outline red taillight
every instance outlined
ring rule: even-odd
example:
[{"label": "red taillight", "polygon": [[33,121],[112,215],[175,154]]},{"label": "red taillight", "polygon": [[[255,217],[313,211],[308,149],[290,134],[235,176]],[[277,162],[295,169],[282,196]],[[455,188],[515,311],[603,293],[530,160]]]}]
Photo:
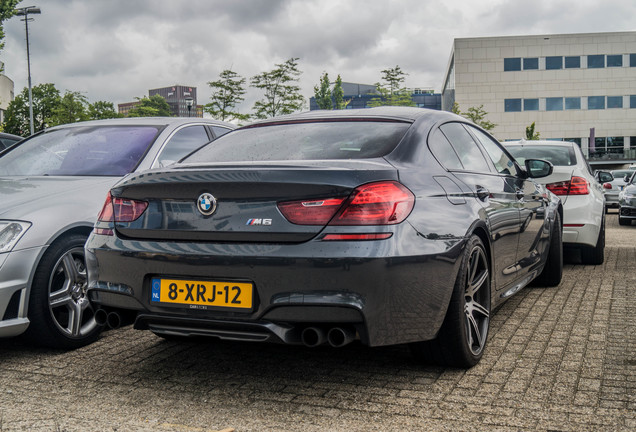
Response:
[{"label": "red taillight", "polygon": [[372,233],[368,234],[326,234],[321,240],[328,241],[349,241],[354,240],[358,241],[365,240],[381,240],[390,238],[392,235],[392,233]]},{"label": "red taillight", "polygon": [[604,183],[603,186],[604,189],[612,189],[612,184],[610,183]]},{"label": "red taillight", "polygon": [[573,176],[569,181],[559,182],[548,184],[547,183],[546,188],[552,192],[557,195],[585,195],[589,194],[589,185],[586,179],[578,176]]},{"label": "red taillight", "polygon": [[328,222],[332,225],[382,225],[397,224],[403,221],[412,211],[415,199],[413,194],[405,187],[398,182],[387,181],[383,182],[372,183],[356,188],[344,204],[345,198],[334,198],[310,201],[296,201],[279,203],[278,206],[282,214],[292,223],[304,225],[324,225]]},{"label": "red taillight", "polygon": [[330,220],[340,207],[342,203],[346,198],[334,198],[308,201],[306,200],[283,202],[279,203],[278,207],[284,217],[292,223],[300,225],[324,225]]},{"label": "red taillight", "polygon": [[132,222],[139,218],[147,208],[149,202],[114,197],[109,193],[102,209],[98,217],[98,222]]}]

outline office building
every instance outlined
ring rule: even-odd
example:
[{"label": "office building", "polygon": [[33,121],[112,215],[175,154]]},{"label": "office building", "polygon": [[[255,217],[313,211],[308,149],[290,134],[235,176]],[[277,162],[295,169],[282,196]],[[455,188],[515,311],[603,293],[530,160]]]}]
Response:
[{"label": "office building", "polygon": [[462,111],[482,105],[487,114],[487,119],[497,125],[492,132],[501,141],[519,139],[525,135],[525,128],[534,121],[542,139],[572,140],[580,145],[592,164],[628,163],[636,161],[636,32],[567,34],[455,39],[442,87],[442,109],[451,110],[455,101]]}]

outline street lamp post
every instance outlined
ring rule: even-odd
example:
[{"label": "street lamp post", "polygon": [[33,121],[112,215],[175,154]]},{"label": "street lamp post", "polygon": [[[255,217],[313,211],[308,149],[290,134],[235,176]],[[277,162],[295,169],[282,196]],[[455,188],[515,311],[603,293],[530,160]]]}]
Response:
[{"label": "street lamp post", "polygon": [[28,26],[28,22],[33,19],[29,19],[28,14],[40,14],[41,12],[40,8],[32,6],[28,6],[30,7],[25,7],[16,9],[16,15],[25,17],[22,19],[25,23],[26,41],[27,56],[28,76],[28,89],[29,105],[30,127],[30,132],[32,136],[34,133],[33,109],[32,96],[32,86],[31,82],[30,59],[29,37]]},{"label": "street lamp post", "polygon": [[191,109],[193,105],[193,101],[194,101],[192,97],[186,97],[185,100],[186,105],[188,112],[188,117],[191,117]]}]

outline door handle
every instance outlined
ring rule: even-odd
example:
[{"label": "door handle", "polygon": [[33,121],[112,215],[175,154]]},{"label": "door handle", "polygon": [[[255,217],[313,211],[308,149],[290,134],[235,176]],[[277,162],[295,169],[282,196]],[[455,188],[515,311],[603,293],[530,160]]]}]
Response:
[{"label": "door handle", "polygon": [[476,188],[476,194],[479,199],[483,201],[485,201],[490,195],[490,194],[489,190],[482,186],[477,185]]}]

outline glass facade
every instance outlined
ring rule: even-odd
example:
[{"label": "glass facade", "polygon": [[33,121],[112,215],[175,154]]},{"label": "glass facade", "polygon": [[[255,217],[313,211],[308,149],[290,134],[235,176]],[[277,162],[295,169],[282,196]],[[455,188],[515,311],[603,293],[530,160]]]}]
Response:
[{"label": "glass facade", "polygon": [[587,58],[588,63],[587,66],[589,68],[604,68],[605,66],[605,56],[603,55],[588,55]]},{"label": "glass facade", "polygon": [[629,55],[630,61],[630,67],[636,67],[636,54],[633,54],[633,53]]},{"label": "glass facade", "polygon": [[605,109],[605,97],[603,96],[591,96],[589,97],[588,98],[588,109],[590,110]]},{"label": "glass facade", "polygon": [[630,95],[630,108],[636,108],[636,95]]},{"label": "glass facade", "polygon": [[504,58],[504,71],[520,71],[521,69],[521,58]]},{"label": "glass facade", "polygon": [[523,61],[523,69],[526,70],[537,70],[539,62],[538,63],[538,58],[524,58]]},{"label": "glass facade", "polygon": [[565,68],[580,68],[580,56],[566,56],[565,59]]},{"label": "glass facade", "polygon": [[581,98],[579,97],[566,97],[565,100],[565,109],[568,110],[577,110],[581,109]]},{"label": "glass facade", "polygon": [[563,98],[546,98],[546,111],[559,111],[563,110]]},{"label": "glass facade", "polygon": [[563,57],[561,56],[549,56],[551,57],[546,57],[546,70],[550,70],[561,69],[563,68]]},{"label": "glass facade", "polygon": [[521,110],[521,99],[505,99],[504,102],[504,106],[505,112],[520,112]]},{"label": "glass facade", "polygon": [[607,99],[607,108],[623,108],[623,97],[621,96],[608,96]]},{"label": "glass facade", "polygon": [[524,99],[523,102],[523,107],[524,111],[538,111],[539,109],[539,99]]},{"label": "glass facade", "polygon": [[623,57],[622,55],[607,55],[607,67],[622,67],[622,63]]}]

